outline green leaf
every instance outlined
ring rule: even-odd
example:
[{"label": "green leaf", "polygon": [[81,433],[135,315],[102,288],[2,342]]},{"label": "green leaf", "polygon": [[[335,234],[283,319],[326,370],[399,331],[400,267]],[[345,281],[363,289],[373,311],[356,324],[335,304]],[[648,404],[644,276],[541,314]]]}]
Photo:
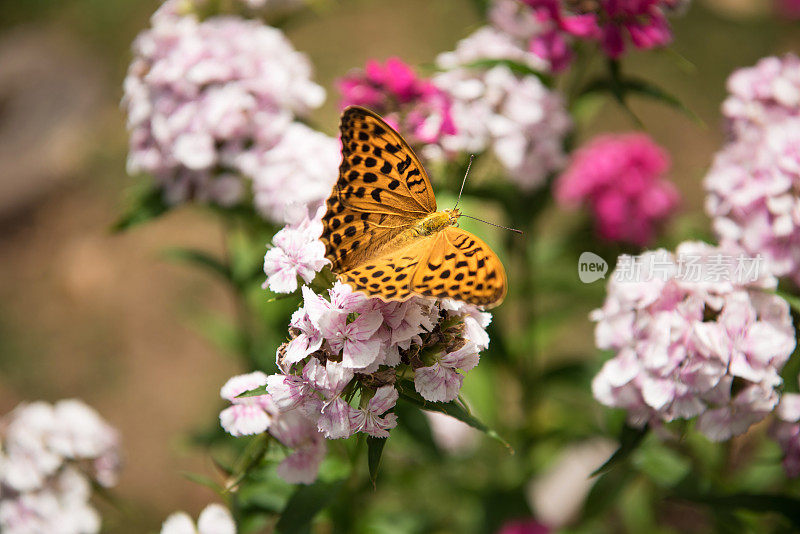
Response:
[{"label": "green leaf", "polygon": [[[692,111],[688,108],[676,97],[662,88],[644,79],[628,77],[624,77],[618,73],[615,79],[613,74],[610,78],[597,78],[586,85],[580,93],[578,103],[586,96],[602,93],[611,94],[630,114],[634,113],[627,107],[627,98],[632,94],[654,100],[676,109],[697,123],[704,126],[703,121]],[[640,122],[637,117],[636,122]]]},{"label": "green leaf", "polygon": [[681,495],[679,498],[709,505],[714,508],[724,508],[746,510],[757,512],[772,512],[781,514],[792,522],[795,527],[800,528],[800,499],[781,495],[740,493],[731,495]]},{"label": "green leaf", "polygon": [[187,472],[182,472],[181,475],[193,482],[207,487],[216,493],[220,495],[225,491],[216,481],[209,477],[197,473]]},{"label": "green leaf", "polygon": [[114,233],[125,231],[140,224],[147,222],[160,216],[169,211],[170,207],[164,200],[162,190],[154,186],[153,185],[134,199],[133,204],[122,217],[121,217],[112,225],[111,229]]},{"label": "green leaf", "polygon": [[584,522],[606,510],[610,506],[617,502],[619,494],[632,478],[633,472],[630,470],[617,469],[606,473],[599,477],[593,486],[588,495],[584,504],[582,518]]},{"label": "green leaf", "polygon": [[315,516],[328,505],[333,498],[338,494],[344,484],[345,479],[329,482],[318,481],[311,485],[299,486],[287,503],[276,526],[276,534],[304,534],[310,532],[310,526]]},{"label": "green leaf", "polygon": [[784,299],[795,312],[800,313],[800,297],[795,296],[788,293],[780,290],[776,290],[775,294]]},{"label": "green leaf", "polygon": [[243,392],[236,396],[236,398],[242,398],[253,397],[262,395],[267,394],[267,385],[262,385],[250,390]]},{"label": "green leaf", "polygon": [[469,413],[468,409],[464,405],[454,401],[446,403],[426,401],[422,396],[417,393],[412,382],[408,380],[401,380],[396,383],[396,387],[399,393],[400,398],[425,410],[437,412],[445,414],[455,418],[484,433],[503,444],[513,455],[514,451],[510,444],[495,431]]},{"label": "green leaf", "polygon": [[388,438],[378,438],[369,436],[371,437],[367,437],[369,475],[374,487],[376,482],[384,449]]},{"label": "green leaf", "polygon": [[657,441],[651,440],[644,446],[640,447],[632,459],[635,466],[657,484],[663,487],[673,487],[681,481],[692,469],[689,460]]},{"label": "green leaf", "polygon": [[627,460],[630,456],[640,445],[648,432],[647,426],[641,429],[636,429],[625,424],[622,428],[619,439],[620,446],[607,461],[590,475],[593,477],[607,472],[618,464]]},{"label": "green leaf", "polygon": [[701,126],[705,126],[705,123],[692,111],[683,104],[679,99],[662,88],[652,83],[642,79],[634,78],[626,78],[622,80],[625,93],[632,93],[658,101],[681,112]]},{"label": "green leaf", "polygon": [[163,256],[169,260],[197,266],[230,282],[235,285],[237,284],[229,268],[222,261],[205,251],[193,249],[181,248],[172,248],[164,251]]},{"label": "green leaf", "polygon": [[514,73],[520,75],[532,75],[537,77],[546,85],[550,86],[553,83],[551,79],[543,73],[523,63],[508,59],[481,59],[472,62],[466,65],[467,68],[488,69],[498,66],[504,66],[508,68]]}]

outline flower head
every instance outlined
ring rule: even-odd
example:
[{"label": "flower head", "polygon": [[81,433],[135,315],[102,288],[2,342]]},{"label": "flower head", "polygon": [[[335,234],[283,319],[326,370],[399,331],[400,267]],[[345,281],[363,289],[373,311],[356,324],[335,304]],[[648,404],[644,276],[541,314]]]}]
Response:
[{"label": "flower head", "polygon": [[729,77],[728,85],[731,92],[722,109],[728,120],[732,137],[718,153],[703,183],[707,192],[706,211],[713,219],[713,227],[721,241],[734,243],[754,255],[763,255],[776,276],[787,276],[800,284],[800,153],[800,59],[788,54],[785,58],[764,58],[754,67],[739,70]]},{"label": "flower head", "polygon": [[795,347],[794,331],[787,303],[777,296],[762,291],[766,287],[774,287],[775,279],[767,272],[746,274],[737,264],[752,261],[734,248],[716,248],[700,243],[683,243],[675,256],[664,250],[648,252],[637,258],[621,257],[608,285],[608,295],[602,308],[590,315],[596,323],[596,343],[599,348],[614,351],[616,356],[606,362],[591,384],[595,398],[605,405],[627,409],[630,422],[639,425],[698,417],[697,428],[710,439],[720,441],[745,432],[752,424],[764,418],[777,404],[776,388],[782,383],[779,374]]},{"label": "flower head", "polygon": [[559,178],[556,188],[556,196],[560,202],[569,205],[581,203],[587,204],[593,212],[599,235],[605,239],[645,245],[652,240],[657,226],[673,213],[678,203],[678,194],[674,186],[662,178],[669,166],[669,155],[644,134],[635,133],[622,135],[606,135],[597,138],[576,152],[569,166]]},{"label": "flower head", "polygon": [[375,60],[368,61],[364,70],[354,72],[338,81],[338,86],[342,95],[341,106],[358,105],[365,106],[382,115],[384,119],[406,136],[411,144],[437,143],[442,136],[456,133],[450,113],[450,102],[448,96],[428,80],[417,75],[411,67],[397,57],[388,58],[383,64]]},{"label": "flower head", "polygon": [[394,414],[383,415],[389,410],[393,408],[399,396],[397,391],[392,385],[386,385],[377,389],[374,396],[368,401],[366,407],[357,410],[352,413],[350,421],[351,427],[355,431],[361,431],[374,437],[385,438],[389,436],[389,430],[397,425],[397,416]]},{"label": "flower head", "polygon": [[190,516],[184,512],[176,512],[172,514],[164,521],[160,534],[236,534],[237,530],[236,525],[229,510],[222,505],[213,503],[207,506],[201,513],[198,519],[196,527]]},{"label": "flower head", "polygon": [[483,38],[477,33],[459,42],[455,52],[440,55],[436,62],[451,69],[434,76],[433,82],[451,96],[453,120],[456,126],[456,133],[443,138],[440,146],[446,154],[464,152],[479,152],[490,149],[509,175],[509,179],[525,190],[532,190],[540,186],[551,172],[561,168],[566,159],[563,149],[563,139],[572,126],[561,96],[547,87],[534,75],[516,76],[507,65],[498,65],[483,71],[470,66],[470,53],[463,51],[474,47],[473,41]]},{"label": "flower head", "polygon": [[266,252],[264,260],[264,271],[267,276],[267,280],[263,286],[276,293],[292,293],[298,288],[298,276],[307,283],[311,282],[317,274],[329,262],[325,257],[325,245],[318,239],[323,231],[319,216],[311,220],[306,213],[301,221],[293,225],[288,225],[276,233],[273,238],[273,246]]},{"label": "flower head", "polygon": [[623,56],[629,43],[638,49],[648,49],[665,46],[672,41],[672,33],[666,18],[667,13],[679,12],[675,0],[601,0],[582,7],[557,0],[523,0],[532,11],[532,15],[541,25],[530,40],[530,48],[533,53],[551,62],[555,71],[565,69],[571,59],[571,41],[578,39],[597,43],[608,57],[617,59]]},{"label": "flower head", "polygon": [[220,413],[220,423],[225,430],[235,436],[258,434],[267,431],[278,410],[269,394],[247,397],[236,397],[240,394],[267,384],[267,375],[259,371],[247,374],[235,376],[228,380],[221,389],[220,394],[222,398],[229,401],[233,404]]},{"label": "flower head", "polygon": [[[219,16],[201,20],[179,8],[178,2],[169,1],[152,17],[152,27],[139,35],[134,43],[134,58],[125,81],[123,103],[127,112],[130,135],[129,172],[152,174],[167,201],[174,204],[191,200],[216,203],[225,206],[235,204],[243,198],[246,185],[239,176],[254,178],[265,175],[264,165],[280,166],[273,161],[285,158],[247,157],[251,152],[260,155],[280,144],[295,115],[302,115],[322,104],[324,89],[311,81],[311,67],[306,57],[293,49],[281,31],[252,20]],[[298,203],[307,202],[309,193],[304,187],[295,187]],[[270,217],[280,220],[280,214],[268,213]],[[308,182],[313,183],[317,175],[311,175]],[[254,159],[263,165],[255,169]]]},{"label": "flower head", "polygon": [[0,531],[11,534],[50,532],[69,534],[93,534],[100,531],[101,522],[98,512],[90,505],[91,493],[90,477],[98,484],[109,487],[115,483],[119,466],[119,439],[116,431],[101,418],[94,410],[77,399],[61,400],[54,405],[41,402],[20,405],[0,422]]}]

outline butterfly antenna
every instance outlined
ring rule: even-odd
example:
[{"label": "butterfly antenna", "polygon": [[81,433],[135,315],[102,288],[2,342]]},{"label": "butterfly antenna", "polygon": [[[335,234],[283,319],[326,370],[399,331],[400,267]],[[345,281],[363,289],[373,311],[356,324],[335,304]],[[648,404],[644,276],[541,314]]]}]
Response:
[{"label": "butterfly antenna", "polygon": [[522,235],[524,233],[520,230],[500,225],[487,221],[478,218],[463,214],[461,214],[458,216],[469,218],[493,226],[511,231]]},{"label": "butterfly antenna", "polygon": [[464,178],[463,178],[457,201],[453,209],[456,209],[460,201],[466,180],[470,170],[473,161],[475,156],[471,154],[467,169],[466,170]]}]

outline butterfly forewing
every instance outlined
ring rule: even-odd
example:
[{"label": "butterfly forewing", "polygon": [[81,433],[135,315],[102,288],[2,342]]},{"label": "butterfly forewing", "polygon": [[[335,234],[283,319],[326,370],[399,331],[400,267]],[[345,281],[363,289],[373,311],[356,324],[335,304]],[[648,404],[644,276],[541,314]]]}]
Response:
[{"label": "butterfly forewing", "polygon": [[506,275],[502,263],[489,246],[473,234],[455,227],[449,227],[437,233],[435,239],[427,248],[425,257],[421,258],[413,276],[411,288],[414,293],[441,298],[449,297],[473,304],[491,307],[501,304],[506,292]]},{"label": "butterfly forewing", "polygon": [[340,126],[343,158],[340,167],[338,180],[327,202],[327,211],[324,217],[322,240],[326,246],[326,257],[331,261],[334,272],[346,271],[370,258],[380,254],[383,248],[402,231],[411,227],[420,219],[436,210],[436,204],[431,185],[423,166],[403,138],[378,116],[364,108],[350,107],[343,112]]}]

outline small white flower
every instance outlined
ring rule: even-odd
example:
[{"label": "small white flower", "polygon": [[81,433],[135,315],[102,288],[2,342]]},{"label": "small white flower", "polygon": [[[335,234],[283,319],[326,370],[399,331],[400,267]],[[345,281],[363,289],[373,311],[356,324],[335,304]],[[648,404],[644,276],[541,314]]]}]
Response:
[{"label": "small white flower", "polygon": [[190,516],[184,512],[176,512],[172,514],[163,522],[160,534],[236,534],[237,530],[236,525],[230,512],[227,508],[219,504],[214,503],[207,506],[200,514],[196,527]]}]

